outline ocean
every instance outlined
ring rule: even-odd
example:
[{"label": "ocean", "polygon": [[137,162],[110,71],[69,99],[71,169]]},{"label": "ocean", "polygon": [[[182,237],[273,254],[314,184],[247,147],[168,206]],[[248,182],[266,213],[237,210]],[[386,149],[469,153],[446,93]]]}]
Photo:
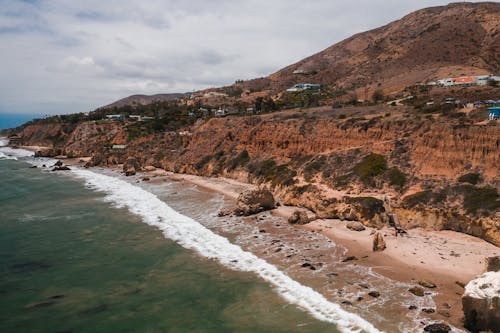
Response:
[{"label": "ocean", "polygon": [[[297,229],[278,218],[266,213],[254,218],[217,217],[219,210],[230,204],[223,196],[180,181],[142,182],[139,177],[125,177],[110,169],[81,169],[73,166],[70,172],[49,172],[54,160],[33,158],[28,151],[0,147],[0,332],[359,332],[412,332],[422,319],[417,313],[408,313],[408,304],[433,305],[431,296],[417,299],[406,292],[408,285],[393,281],[373,273],[370,269],[340,262],[346,251],[319,234]],[[373,298],[366,295],[371,288],[383,291],[381,297]],[[357,304],[340,306],[345,300],[365,299]],[[318,268],[313,272],[303,266],[304,261],[312,263]]]},{"label": "ocean", "polygon": [[120,208],[102,193],[86,187],[81,179],[29,168],[29,164],[13,159],[1,159],[0,164],[0,212],[0,332],[9,332],[332,332],[336,332],[334,325],[314,319],[311,315],[288,303],[273,290],[273,286],[250,273],[230,269],[211,259],[207,259],[163,236],[160,230],[144,223],[124,207]]},{"label": "ocean", "polygon": [[24,114],[4,113],[0,113],[0,130],[4,129],[13,128],[17,127],[35,118],[41,118],[41,115],[37,114]]}]

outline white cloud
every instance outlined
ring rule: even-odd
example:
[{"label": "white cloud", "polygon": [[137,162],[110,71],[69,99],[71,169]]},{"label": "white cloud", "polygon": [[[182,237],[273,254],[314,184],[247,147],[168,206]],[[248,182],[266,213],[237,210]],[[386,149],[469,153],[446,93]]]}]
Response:
[{"label": "white cloud", "polygon": [[232,83],[237,79],[247,79],[266,75],[327,47],[353,34],[383,25],[414,10],[428,6],[446,4],[446,0],[399,1],[393,0],[357,0],[353,1],[317,0],[308,2],[301,0],[244,0],[240,1],[220,0],[155,0],[143,1],[121,0],[35,0],[27,1],[3,0],[0,9],[0,78],[0,111],[56,113],[86,111],[133,93],[159,93],[187,91]]}]

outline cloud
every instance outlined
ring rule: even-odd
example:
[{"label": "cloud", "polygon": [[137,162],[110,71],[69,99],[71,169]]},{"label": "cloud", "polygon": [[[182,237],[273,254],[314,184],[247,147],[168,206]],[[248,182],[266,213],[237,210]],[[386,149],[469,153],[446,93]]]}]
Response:
[{"label": "cloud", "polygon": [[388,0],[359,0],[355,1],[319,0],[308,2],[301,0],[211,0],[192,0],[188,1],[168,0],[133,1],[129,0],[39,0],[25,1],[3,0],[0,9],[0,42],[3,47],[0,56],[0,112],[59,113],[87,111],[134,93],[148,94],[189,91],[206,87],[231,84],[237,79],[248,79],[267,75],[281,68],[319,51],[353,34],[383,25],[412,11],[423,7],[447,4],[441,0],[402,1]]}]

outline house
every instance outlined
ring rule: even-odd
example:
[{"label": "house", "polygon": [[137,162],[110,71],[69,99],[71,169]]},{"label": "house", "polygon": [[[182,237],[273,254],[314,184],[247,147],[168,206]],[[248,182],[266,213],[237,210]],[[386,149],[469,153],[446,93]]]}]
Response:
[{"label": "house", "polygon": [[127,117],[123,114],[112,114],[110,115],[106,115],[106,119],[117,120],[123,120]]},{"label": "house", "polygon": [[490,120],[493,120],[500,119],[500,107],[490,107],[489,109],[488,107],[489,113],[488,119]]},{"label": "house", "polygon": [[112,149],[122,150],[127,148],[127,145],[114,145],[113,144]]},{"label": "house", "polygon": [[218,117],[222,117],[226,115],[226,111],[225,108],[220,108],[214,111],[214,116]]},{"label": "house", "polygon": [[15,134],[8,136],[9,144],[12,145],[16,145],[20,144],[20,143],[22,139],[19,135]]},{"label": "house", "polygon": [[297,84],[286,90],[288,92],[299,92],[307,90],[315,91],[319,91],[321,89],[321,85],[319,84],[309,84],[305,83],[307,84]]},{"label": "house", "polygon": [[460,77],[456,78],[453,78],[453,85],[456,86],[469,86],[476,85],[476,78],[474,77]]}]

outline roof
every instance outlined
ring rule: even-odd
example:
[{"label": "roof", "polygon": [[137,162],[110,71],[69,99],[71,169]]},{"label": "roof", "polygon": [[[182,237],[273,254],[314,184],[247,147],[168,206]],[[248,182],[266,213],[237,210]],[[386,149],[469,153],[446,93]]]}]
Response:
[{"label": "roof", "polygon": [[454,78],[453,81],[457,83],[470,83],[475,82],[475,78],[473,77],[461,77],[457,78]]}]

